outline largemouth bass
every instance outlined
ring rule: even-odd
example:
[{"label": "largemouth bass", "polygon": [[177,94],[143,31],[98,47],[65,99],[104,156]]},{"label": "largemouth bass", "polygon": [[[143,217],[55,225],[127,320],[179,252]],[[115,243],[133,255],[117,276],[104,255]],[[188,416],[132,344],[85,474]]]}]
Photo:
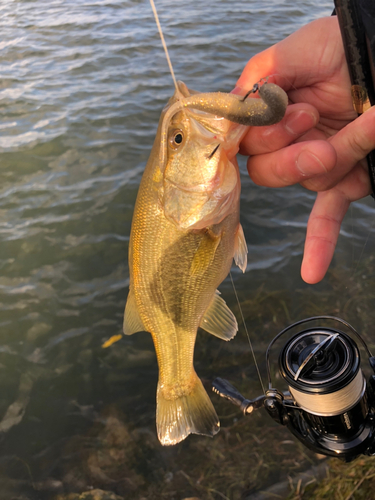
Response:
[{"label": "largemouth bass", "polygon": [[267,125],[282,120],[287,104],[286,94],[274,84],[264,84],[260,89],[261,99],[243,99],[235,95],[218,93],[202,94],[191,91],[180,81],[178,88],[161,115],[155,142],[140,185],[133,216],[129,250],[130,285],[124,318],[124,334],[130,335],[138,331],[150,331],[155,346],[159,369],[159,378],[157,392],[157,431],[160,442],[164,445],[176,444],[192,433],[214,436],[219,431],[219,421],[211,401],[194,369],[193,356],[198,326],[224,340],[233,339],[238,328],[236,319],[216,289],[228,274],[233,260],[244,272],[247,264],[247,247],[239,218],[240,180],[236,157],[241,139],[246,132],[246,125]]}]

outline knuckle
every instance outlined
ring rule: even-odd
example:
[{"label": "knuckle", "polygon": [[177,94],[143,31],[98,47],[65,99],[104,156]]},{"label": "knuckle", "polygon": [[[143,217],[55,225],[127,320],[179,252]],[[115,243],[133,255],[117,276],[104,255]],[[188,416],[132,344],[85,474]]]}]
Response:
[{"label": "knuckle", "polygon": [[370,141],[364,134],[360,135],[354,134],[349,138],[349,144],[355,155],[358,160],[364,158],[372,148],[369,145]]}]

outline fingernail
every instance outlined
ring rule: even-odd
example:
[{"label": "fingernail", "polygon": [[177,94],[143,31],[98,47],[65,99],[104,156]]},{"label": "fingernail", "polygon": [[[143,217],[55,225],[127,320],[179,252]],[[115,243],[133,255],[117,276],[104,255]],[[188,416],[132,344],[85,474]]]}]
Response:
[{"label": "fingernail", "polygon": [[299,171],[305,176],[310,176],[318,174],[323,174],[327,172],[327,170],[322,162],[313,154],[309,151],[306,150],[301,152],[296,161],[296,165]]},{"label": "fingernail", "polygon": [[240,86],[236,86],[230,93],[238,95],[244,95],[248,92],[244,88]]},{"label": "fingernail", "polygon": [[314,115],[304,110],[299,110],[301,111],[296,111],[289,114],[286,118],[285,129],[292,135],[299,135],[315,126],[316,124],[316,119]]}]

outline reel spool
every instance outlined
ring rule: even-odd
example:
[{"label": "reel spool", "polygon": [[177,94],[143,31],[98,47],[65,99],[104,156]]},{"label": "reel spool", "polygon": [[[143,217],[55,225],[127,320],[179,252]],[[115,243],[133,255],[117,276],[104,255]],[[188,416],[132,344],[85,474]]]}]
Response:
[{"label": "reel spool", "polygon": [[269,344],[266,354],[266,358],[269,387],[265,394],[251,401],[246,399],[232,386],[222,379],[216,379],[213,384],[214,391],[241,407],[245,415],[263,406],[274,420],[287,427],[302,443],[317,453],[338,457],[346,461],[350,461],[360,454],[375,455],[375,378],[372,374],[367,384],[360,365],[360,352],[354,339],[346,333],[338,329],[325,327],[307,328],[295,334],[286,342],[279,355],[279,369],[281,375],[288,385],[289,391],[284,393],[272,387],[269,358],[271,346],[284,334],[294,328],[316,320],[332,320],[349,330],[361,343],[369,357],[370,366],[375,371],[375,361],[363,339],[353,327],[341,319],[328,316],[320,316],[303,320],[291,325],[278,334]]}]

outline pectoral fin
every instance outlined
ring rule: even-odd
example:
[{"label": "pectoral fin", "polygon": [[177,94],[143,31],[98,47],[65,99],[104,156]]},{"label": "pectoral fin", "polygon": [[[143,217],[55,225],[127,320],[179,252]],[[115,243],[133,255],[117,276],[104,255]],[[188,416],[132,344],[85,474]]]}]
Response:
[{"label": "pectoral fin", "polygon": [[238,229],[236,234],[234,259],[237,266],[244,272],[245,272],[247,265],[247,254],[248,252],[247,245],[244,234],[243,229],[241,224],[239,224]]},{"label": "pectoral fin", "polygon": [[145,331],[145,328],[141,319],[139,315],[135,299],[135,296],[132,288],[131,287],[129,293],[125,309],[123,327],[123,331],[125,335],[131,335],[139,331]]},{"label": "pectoral fin", "polygon": [[221,240],[221,234],[216,234],[212,231],[208,230],[207,231],[202,239],[196,252],[193,259],[190,270],[190,275],[200,275],[204,274],[211,263],[215,255],[216,250]]},{"label": "pectoral fin", "polygon": [[220,296],[220,292],[216,290],[215,294],[200,323],[200,327],[210,333],[226,341],[231,340],[236,335],[238,328],[237,320],[232,312],[228,307],[225,302]]}]

